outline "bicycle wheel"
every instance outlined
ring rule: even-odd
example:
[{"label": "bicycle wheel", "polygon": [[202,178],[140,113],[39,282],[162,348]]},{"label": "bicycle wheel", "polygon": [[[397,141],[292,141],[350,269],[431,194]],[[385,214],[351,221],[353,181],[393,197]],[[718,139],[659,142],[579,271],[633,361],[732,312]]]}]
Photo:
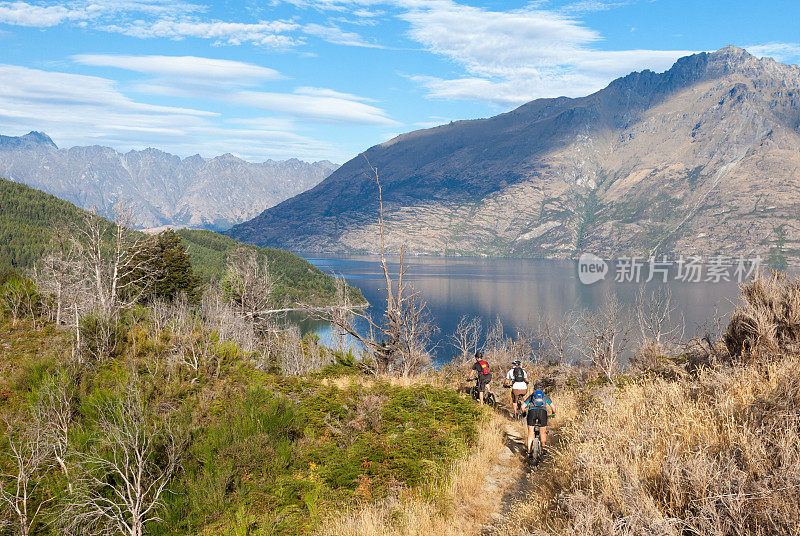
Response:
[{"label": "bicycle wheel", "polygon": [[494,393],[488,392],[490,393],[485,394],[485,399],[488,404],[493,408],[496,408],[497,404],[497,401],[495,396]]},{"label": "bicycle wheel", "polygon": [[531,455],[533,465],[537,466],[541,460],[542,452],[541,442],[539,436],[537,435],[534,440],[532,447],[532,457]]}]

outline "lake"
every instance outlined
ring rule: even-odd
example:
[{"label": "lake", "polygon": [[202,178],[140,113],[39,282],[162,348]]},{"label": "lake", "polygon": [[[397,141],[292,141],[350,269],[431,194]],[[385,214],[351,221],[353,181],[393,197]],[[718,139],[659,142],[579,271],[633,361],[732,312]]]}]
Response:
[{"label": "lake", "polygon": [[[641,268],[641,278],[620,282],[620,261],[609,262],[609,271],[605,278],[591,284],[584,284],[579,278],[577,261],[525,259],[444,257],[408,257],[406,276],[427,302],[434,321],[441,330],[434,338],[436,365],[450,360],[456,351],[448,341],[463,315],[480,316],[486,326],[498,318],[503,322],[506,333],[511,336],[518,331],[535,328],[539,317],[544,316],[553,320],[562,318],[567,311],[584,309],[597,310],[609,295],[615,295],[622,305],[633,308],[639,288],[644,284],[648,291],[662,285],[669,289],[679,317],[683,316],[686,338],[699,334],[718,317],[728,317],[738,299],[738,277],[743,279],[744,272],[737,273],[735,260],[728,263],[728,281],[719,275],[722,271],[703,264],[700,272],[687,279],[688,267],[675,264],[661,266],[663,274],[655,266],[652,281],[645,283],[649,272],[647,264]],[[374,319],[383,313],[385,283],[377,256],[310,257],[306,259],[325,272],[345,277],[348,282],[358,288],[372,305],[371,312]],[[331,329],[315,323],[312,328],[320,333],[325,340]],[[390,268],[396,277],[399,258],[389,256]]]}]

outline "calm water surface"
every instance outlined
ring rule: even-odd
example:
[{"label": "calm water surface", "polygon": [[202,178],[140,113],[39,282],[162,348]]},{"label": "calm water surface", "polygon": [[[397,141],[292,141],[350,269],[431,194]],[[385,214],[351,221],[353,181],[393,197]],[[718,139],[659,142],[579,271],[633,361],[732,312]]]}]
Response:
[{"label": "calm water surface", "polygon": [[[582,284],[577,278],[577,262],[550,260],[446,257],[411,257],[406,259],[407,277],[427,301],[434,320],[441,330],[434,338],[436,362],[440,364],[452,358],[454,351],[448,340],[463,315],[481,316],[485,326],[500,317],[507,335],[535,327],[540,316],[559,320],[567,311],[583,309],[596,310],[609,295],[615,295],[623,305],[633,308],[641,283],[615,283],[613,275],[591,285]],[[738,292],[738,282],[711,282],[689,283],[675,281],[672,274],[667,283],[653,281],[646,286],[653,289],[666,284],[672,292],[672,300],[683,319],[687,338],[701,332],[716,316],[727,316],[734,308]],[[372,305],[371,312],[374,318],[383,314],[384,290],[385,285],[377,256],[349,256],[345,257],[305,257],[312,263],[327,273],[345,277],[350,284],[358,287]],[[309,327],[318,331],[325,338],[331,329],[318,324]],[[396,276],[399,259],[390,257],[390,267]]]}]

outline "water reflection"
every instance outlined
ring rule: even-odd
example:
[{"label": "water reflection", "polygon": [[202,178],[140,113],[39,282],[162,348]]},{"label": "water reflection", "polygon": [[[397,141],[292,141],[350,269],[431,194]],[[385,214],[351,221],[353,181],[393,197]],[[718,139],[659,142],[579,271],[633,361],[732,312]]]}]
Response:
[{"label": "water reflection", "polygon": [[[613,282],[613,276],[589,286],[582,284],[577,277],[576,263],[569,261],[517,259],[429,257],[406,258],[407,276],[427,301],[434,319],[441,331],[435,338],[437,363],[450,360],[454,352],[448,341],[462,315],[480,316],[488,323],[499,317],[509,334],[535,327],[540,316],[555,321],[571,310],[583,309],[596,310],[611,293],[625,306],[633,307],[641,284]],[[684,318],[687,337],[694,335],[717,316],[726,316],[733,310],[738,292],[738,284],[734,281],[714,283],[709,282],[685,283],[670,279],[666,284],[654,280],[646,285],[648,291],[664,284],[671,290],[674,304]],[[371,312],[376,317],[382,314],[384,280],[377,256],[351,256],[343,257],[307,258],[325,272],[345,276],[349,283],[359,288],[372,305]],[[328,328],[318,323],[305,325],[304,329],[318,331],[325,337]],[[399,259],[391,258],[390,267],[396,275]]]}]

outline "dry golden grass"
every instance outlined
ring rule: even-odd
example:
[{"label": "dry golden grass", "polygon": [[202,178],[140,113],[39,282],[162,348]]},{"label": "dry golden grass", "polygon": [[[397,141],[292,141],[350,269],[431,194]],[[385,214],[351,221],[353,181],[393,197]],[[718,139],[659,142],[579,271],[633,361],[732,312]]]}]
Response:
[{"label": "dry golden grass", "polygon": [[505,448],[504,429],[507,421],[498,415],[492,414],[484,422],[475,448],[466,457],[455,464],[447,481],[433,484],[424,491],[402,495],[395,500],[366,505],[348,512],[341,512],[327,517],[321,533],[328,536],[428,536],[434,534],[438,536],[463,536],[480,534],[480,526],[488,521],[489,516],[500,507],[501,493],[496,497],[486,497],[482,492],[486,476],[498,458],[500,452]]},{"label": "dry golden grass", "polygon": [[[642,374],[641,366],[635,379],[623,377],[612,386],[591,380],[591,370],[530,368],[530,376],[548,379],[558,417],[551,422],[550,457],[537,469],[526,492],[508,507],[505,524],[492,530],[499,535],[574,536],[706,536],[800,536],[800,283],[776,276],[743,287],[744,304],[737,310],[726,335],[727,350],[716,341],[707,341],[699,360],[690,347],[683,356],[659,356],[657,372]],[[400,497],[395,503],[369,506],[330,519],[323,533],[329,535],[390,536],[423,535],[467,536],[481,533],[490,513],[501,511],[501,492],[495,497],[482,493],[482,483],[503,449],[504,418],[494,417],[484,427],[478,448],[454,467],[451,478],[430,493]],[[439,379],[425,380],[451,385],[464,375],[466,367],[450,367]]]},{"label": "dry golden grass", "polygon": [[560,441],[546,479],[522,504],[504,533],[518,535],[521,531],[568,535],[726,535],[730,534],[775,535],[800,534],[800,429],[797,409],[800,402],[800,358],[795,357],[761,363],[704,371],[698,378],[670,382],[659,378],[639,381],[614,390],[603,389],[584,399],[580,416],[569,420],[560,430]]}]

